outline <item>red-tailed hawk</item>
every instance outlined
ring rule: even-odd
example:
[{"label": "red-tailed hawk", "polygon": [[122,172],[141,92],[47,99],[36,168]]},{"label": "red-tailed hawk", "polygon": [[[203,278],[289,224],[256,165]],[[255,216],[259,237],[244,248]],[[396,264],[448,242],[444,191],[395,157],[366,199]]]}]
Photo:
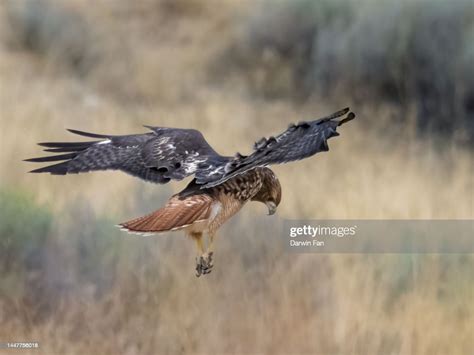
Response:
[{"label": "red-tailed hawk", "polygon": [[[26,160],[32,162],[42,162],[63,161],[30,172],[37,173],[50,173],[56,175],[61,175],[101,170],[120,170],[150,182],[162,184],[194,175],[193,179],[184,190],[175,195],[160,209],[148,215],[118,225],[126,231],[146,234],[182,230],[196,241],[198,248],[196,276],[209,273],[213,266],[213,242],[218,228],[241,209],[247,201],[258,201],[266,204],[270,215],[274,213],[281,200],[281,186],[275,174],[265,166],[298,160],[311,156],[319,152],[329,150],[327,140],[332,137],[339,135],[336,131],[338,126],[353,119],[355,115],[346,108],[331,115],[317,120],[299,123],[290,125],[286,131],[275,137],[263,138],[255,143],[253,152],[247,156],[237,153],[234,157],[223,156],[216,153],[198,130],[155,127],[146,126],[152,132],[143,134],[117,136],[96,134],[73,130],[68,131],[79,135],[99,139],[94,141],[39,143],[46,151],[61,154]],[[209,237],[205,248],[203,237],[204,233]]]}]

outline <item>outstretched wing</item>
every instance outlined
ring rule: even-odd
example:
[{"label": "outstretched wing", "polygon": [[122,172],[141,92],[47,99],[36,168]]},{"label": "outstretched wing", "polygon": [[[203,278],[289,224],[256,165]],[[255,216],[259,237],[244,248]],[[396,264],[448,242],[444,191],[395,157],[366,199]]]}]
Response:
[{"label": "outstretched wing", "polygon": [[120,170],[144,180],[162,184],[166,183],[172,179],[179,180],[193,174],[199,169],[211,171],[227,163],[231,158],[223,157],[216,153],[206,141],[200,132],[196,130],[154,127],[147,127],[153,132],[142,134],[118,136],[94,134],[75,130],[68,130],[73,133],[84,136],[99,139],[94,141],[84,142],[61,142],[39,143],[40,146],[46,147],[45,151],[62,154],[25,160],[32,162],[61,162],[31,171],[35,173],[49,173],[57,175],[61,175],[101,170]]},{"label": "outstretched wing", "polygon": [[[99,140],[84,142],[66,142],[38,143],[47,148],[45,151],[62,154],[26,160],[32,162],[61,162],[31,171],[35,173],[47,172],[57,175],[61,175],[99,170],[120,170],[148,181],[164,184],[172,179],[179,180],[191,175],[196,175],[193,183],[201,188],[206,188],[218,185],[235,176],[257,167],[303,159],[319,152],[328,150],[327,139],[338,135],[335,129],[342,124],[353,119],[355,115],[347,108],[331,115],[317,120],[290,125],[286,131],[275,137],[263,138],[255,144],[253,153],[248,156],[244,156],[238,153],[233,158],[222,156],[215,152],[199,131],[190,129],[148,127],[152,133],[119,136],[103,135],[72,130],[69,132]],[[348,114],[344,119],[336,119]]]},{"label": "outstretched wing", "polygon": [[[328,151],[329,149],[327,142],[329,138],[340,135],[336,131],[337,127],[355,118],[355,114],[349,111],[349,107],[317,120],[290,125],[286,131],[275,137],[263,138],[254,144],[254,152],[248,156],[244,156],[239,153],[230,161],[223,166],[217,167],[218,171],[211,171],[212,175],[207,171],[198,171],[196,174],[196,180],[197,184],[202,184],[202,188],[206,188],[218,185],[235,176],[243,173],[256,167],[289,162],[302,159],[323,151]],[[336,119],[346,115],[341,121]]]}]

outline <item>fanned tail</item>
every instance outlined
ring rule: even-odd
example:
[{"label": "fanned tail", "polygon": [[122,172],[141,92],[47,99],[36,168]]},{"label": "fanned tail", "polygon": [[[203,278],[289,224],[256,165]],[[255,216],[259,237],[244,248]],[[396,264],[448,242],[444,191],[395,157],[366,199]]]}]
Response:
[{"label": "fanned tail", "polygon": [[210,216],[213,200],[210,196],[203,194],[198,195],[194,195],[181,199],[177,196],[172,197],[165,206],[160,209],[145,216],[137,218],[133,220],[117,225],[123,230],[134,233],[155,233],[178,230],[206,220]]}]

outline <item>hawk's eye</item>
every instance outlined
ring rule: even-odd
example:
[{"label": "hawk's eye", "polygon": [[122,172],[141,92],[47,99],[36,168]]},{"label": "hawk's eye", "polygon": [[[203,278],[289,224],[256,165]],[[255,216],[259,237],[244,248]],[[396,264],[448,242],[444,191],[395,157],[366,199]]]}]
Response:
[{"label": "hawk's eye", "polygon": [[181,167],[181,163],[180,162],[176,162],[174,165],[175,168],[178,169]]}]

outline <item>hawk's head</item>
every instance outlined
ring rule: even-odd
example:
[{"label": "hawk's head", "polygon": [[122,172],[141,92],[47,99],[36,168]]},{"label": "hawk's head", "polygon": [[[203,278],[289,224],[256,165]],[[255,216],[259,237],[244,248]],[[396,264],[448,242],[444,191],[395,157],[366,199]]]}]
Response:
[{"label": "hawk's head", "polygon": [[252,201],[258,201],[266,204],[269,214],[270,215],[274,214],[281,200],[281,186],[278,179],[271,169],[267,168],[259,168],[261,177],[263,181],[262,187],[256,195],[252,199]]}]

